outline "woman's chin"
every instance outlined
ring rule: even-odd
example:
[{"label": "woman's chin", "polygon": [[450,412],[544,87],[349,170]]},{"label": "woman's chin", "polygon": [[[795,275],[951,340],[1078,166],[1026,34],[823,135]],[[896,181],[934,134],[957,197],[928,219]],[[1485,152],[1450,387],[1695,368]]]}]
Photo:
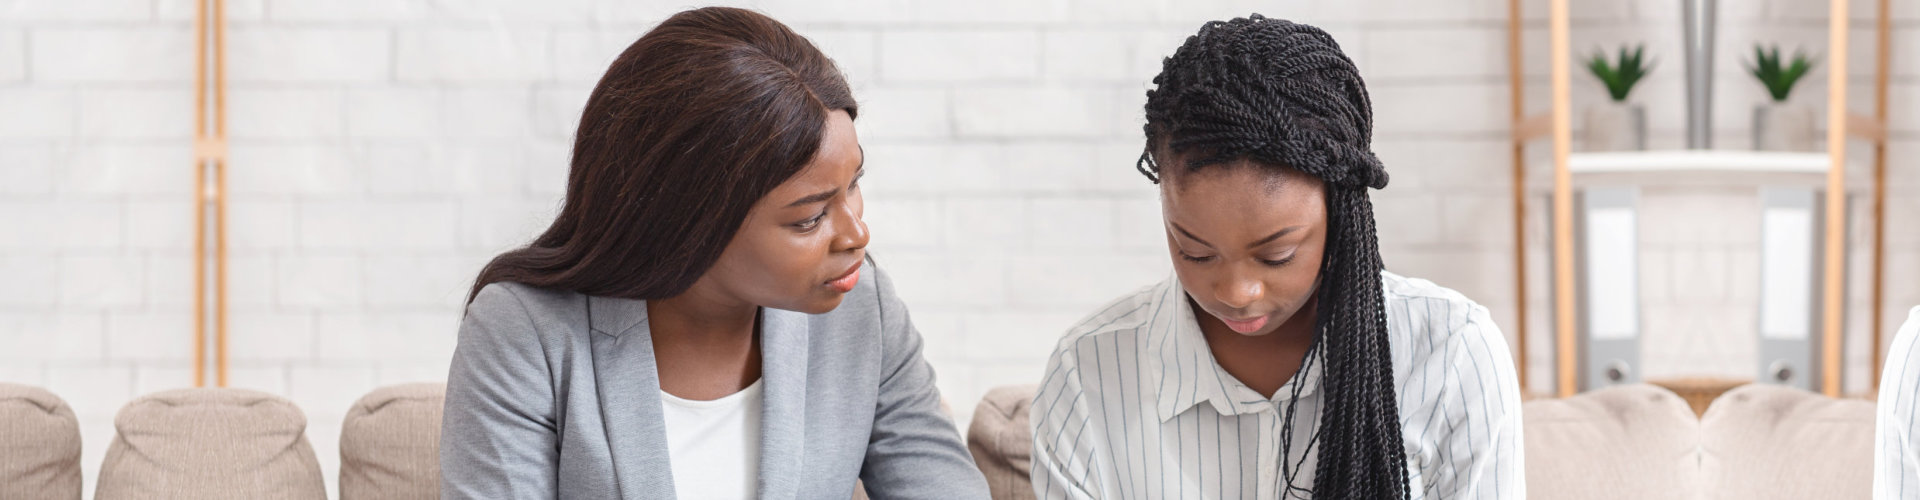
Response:
[{"label": "woman's chin", "polygon": [[815,315],[829,313],[836,309],[843,301],[846,294],[832,291],[828,291],[832,293],[811,297],[802,304],[798,304],[798,308],[793,310],[799,312]]}]

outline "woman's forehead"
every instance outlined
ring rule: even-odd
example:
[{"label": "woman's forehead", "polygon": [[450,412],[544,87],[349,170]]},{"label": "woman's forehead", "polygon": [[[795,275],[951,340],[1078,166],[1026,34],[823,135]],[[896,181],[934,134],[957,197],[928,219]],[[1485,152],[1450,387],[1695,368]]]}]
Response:
[{"label": "woman's forehead", "polygon": [[1269,167],[1248,168],[1215,166],[1178,174],[1162,184],[1162,204],[1168,220],[1196,233],[1212,233],[1211,237],[1229,240],[1242,237],[1258,238],[1284,227],[1323,223],[1325,216],[1323,182],[1306,174],[1282,175]]},{"label": "woman's forehead", "polygon": [[1318,178],[1293,168],[1243,159],[1221,164],[1209,165],[1194,169],[1183,167],[1167,169],[1168,175],[1163,175],[1162,190],[1185,194],[1190,191],[1198,191],[1205,196],[1236,196],[1259,195],[1282,198],[1319,198],[1323,195],[1324,183]]}]

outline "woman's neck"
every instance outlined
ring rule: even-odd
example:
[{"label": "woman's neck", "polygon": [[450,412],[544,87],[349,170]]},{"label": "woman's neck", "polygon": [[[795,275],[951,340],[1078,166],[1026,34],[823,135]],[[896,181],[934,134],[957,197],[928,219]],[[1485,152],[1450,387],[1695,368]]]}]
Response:
[{"label": "woman's neck", "polygon": [[1313,334],[1317,321],[1317,298],[1312,298],[1271,333],[1258,336],[1246,336],[1233,331],[1219,320],[1204,312],[1198,312],[1196,316],[1209,349],[1223,370],[1264,397],[1271,399],[1298,372],[1313,341]]},{"label": "woman's neck", "polygon": [[649,328],[662,390],[678,397],[695,400],[712,400],[737,392],[760,378],[761,351],[757,327],[760,308],[750,303],[730,299],[696,288],[678,296],[647,302]]}]

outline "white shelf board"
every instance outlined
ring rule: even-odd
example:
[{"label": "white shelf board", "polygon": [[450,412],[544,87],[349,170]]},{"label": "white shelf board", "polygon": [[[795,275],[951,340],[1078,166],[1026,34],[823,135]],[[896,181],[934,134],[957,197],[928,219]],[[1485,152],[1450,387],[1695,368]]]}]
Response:
[{"label": "white shelf board", "polygon": [[1666,150],[1660,151],[1608,152],[1574,153],[1569,156],[1568,167],[1572,173],[1647,173],[1673,172],[1722,173],[1744,173],[1825,174],[1829,167],[1829,156],[1822,153],[1723,150]]},{"label": "white shelf board", "polygon": [[[1825,186],[1829,163],[1828,155],[1821,153],[1720,150],[1667,150],[1655,151],[1575,153],[1569,156],[1569,170],[1577,187],[1623,186],[1629,185],[1709,188],[1787,186],[1818,188]],[[1860,187],[1849,185],[1849,192]]]}]

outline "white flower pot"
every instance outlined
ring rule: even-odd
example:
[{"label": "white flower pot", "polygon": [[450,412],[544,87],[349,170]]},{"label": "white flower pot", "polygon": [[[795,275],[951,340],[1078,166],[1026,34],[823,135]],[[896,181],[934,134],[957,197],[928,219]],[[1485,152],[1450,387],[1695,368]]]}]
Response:
[{"label": "white flower pot", "polygon": [[1819,134],[1816,130],[1816,113],[1811,107],[1781,103],[1776,101],[1755,105],[1752,128],[1754,150],[1767,151],[1817,152],[1822,150]]},{"label": "white flower pot", "polygon": [[1641,105],[1618,102],[1610,102],[1589,107],[1586,111],[1583,132],[1583,142],[1586,151],[1637,151],[1646,149],[1646,122],[1644,109]]}]

